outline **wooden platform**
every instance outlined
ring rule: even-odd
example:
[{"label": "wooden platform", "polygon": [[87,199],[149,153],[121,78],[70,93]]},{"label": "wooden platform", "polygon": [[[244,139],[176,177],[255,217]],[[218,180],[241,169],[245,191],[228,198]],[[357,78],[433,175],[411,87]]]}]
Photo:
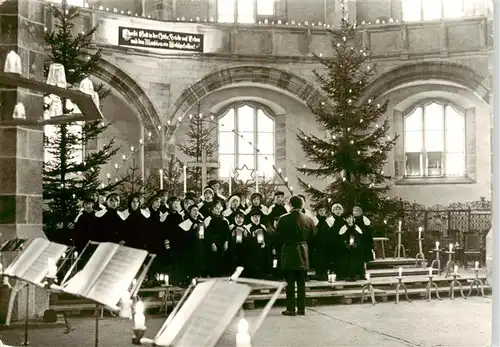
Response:
[{"label": "wooden platform", "polygon": [[385,258],[378,258],[368,263],[367,266],[370,270],[370,268],[391,267],[396,267],[415,266],[416,262],[416,258],[398,258],[389,257]]}]

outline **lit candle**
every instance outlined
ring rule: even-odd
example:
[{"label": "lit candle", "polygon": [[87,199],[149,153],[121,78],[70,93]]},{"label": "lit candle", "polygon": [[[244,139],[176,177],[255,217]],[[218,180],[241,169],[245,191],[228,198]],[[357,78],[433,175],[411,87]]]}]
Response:
[{"label": "lit candle", "polygon": [[351,245],[351,247],[354,243],[354,237],[351,236],[349,240],[349,245]]},{"label": "lit candle", "polygon": [[51,278],[55,278],[57,274],[57,269],[56,260],[53,258],[48,258],[47,261],[48,270],[47,273],[47,277]]},{"label": "lit candle", "polygon": [[273,268],[277,268],[278,260],[277,259],[273,259]]},{"label": "lit candle", "polygon": [[158,274],[158,280],[159,282],[163,282],[164,280],[164,274]]},{"label": "lit candle", "polygon": [[370,281],[370,273],[366,273],[366,275],[365,276],[367,281]]},{"label": "lit candle", "polygon": [[458,267],[456,264],[454,267],[454,274],[456,275],[458,272]]},{"label": "lit candle", "polygon": [[449,245],[449,252],[452,252],[453,250],[453,245],[451,242]]},{"label": "lit candle", "polygon": [[159,169],[159,173],[160,187],[161,191],[163,188],[163,170],[161,169]]},{"label": "lit candle", "polygon": [[255,177],[256,177],[255,181],[255,185],[256,193],[260,192],[259,191],[259,174],[257,170],[255,172]]},{"label": "lit candle", "polygon": [[439,241],[436,241],[435,244],[435,249],[438,250],[440,245]]},{"label": "lit candle", "polygon": [[399,277],[402,277],[403,268],[401,267],[399,267]]},{"label": "lit candle", "polygon": [[204,227],[202,226],[200,226],[198,231],[198,235],[199,239],[204,239]]},{"label": "lit candle", "polygon": [[262,230],[258,230],[257,235],[257,241],[260,245],[261,244],[264,242],[264,237],[263,232]]},{"label": "lit candle", "polygon": [[433,272],[433,268],[431,267],[429,267],[429,276],[432,276]]},{"label": "lit candle", "polygon": [[239,227],[237,227],[236,234],[236,243],[242,243],[242,238],[243,234],[241,228]]},{"label": "lit candle", "polygon": [[230,168],[229,171],[228,188],[229,195],[233,194],[232,193],[232,168]]},{"label": "lit candle", "polygon": [[422,233],[423,229],[422,227],[418,227],[418,239],[421,239],[422,237]]},{"label": "lit candle", "polygon": [[398,231],[401,232],[402,228],[402,223],[401,219],[398,223]]},{"label": "lit candle", "polygon": [[132,314],[132,301],[130,298],[129,293],[128,293],[121,298],[119,316],[123,318],[131,318]]},{"label": "lit candle", "polygon": [[185,164],[183,167],[183,190],[186,195],[187,192],[187,167]]},{"label": "lit candle", "polygon": [[138,301],[135,306],[134,323],[134,329],[144,329],[146,328],[145,324],[144,305],[142,301]]},{"label": "lit candle", "polygon": [[248,332],[248,323],[246,319],[243,318],[239,320],[238,327],[238,331],[236,335],[236,347],[251,347],[251,340],[250,336]]},{"label": "lit candle", "polygon": [[164,280],[165,286],[169,286],[169,275],[165,275],[164,278]]},{"label": "lit candle", "polygon": [[475,269],[478,269],[479,267],[479,262],[477,261],[475,261]]}]

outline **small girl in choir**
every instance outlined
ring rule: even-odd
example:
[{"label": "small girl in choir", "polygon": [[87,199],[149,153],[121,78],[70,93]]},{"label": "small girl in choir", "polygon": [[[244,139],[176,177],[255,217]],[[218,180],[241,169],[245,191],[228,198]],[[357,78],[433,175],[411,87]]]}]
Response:
[{"label": "small girl in choir", "polygon": [[249,256],[246,262],[245,272],[247,277],[256,278],[264,278],[270,271],[268,249],[266,245],[267,233],[266,227],[261,223],[262,211],[259,209],[252,209],[247,215],[250,219],[250,223],[245,226],[249,232],[248,245],[247,251]]},{"label": "small girl in choir", "polygon": [[247,243],[249,232],[244,225],[244,213],[238,210],[234,213],[234,217],[233,219],[234,223],[230,225],[231,239],[231,243],[229,248],[231,252],[231,258],[232,268],[236,269],[239,266],[245,267],[246,258],[248,257],[246,250]]}]

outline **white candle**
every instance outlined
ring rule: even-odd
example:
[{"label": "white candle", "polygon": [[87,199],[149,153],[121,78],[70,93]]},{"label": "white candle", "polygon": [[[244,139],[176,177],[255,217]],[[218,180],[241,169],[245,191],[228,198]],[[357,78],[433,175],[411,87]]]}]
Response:
[{"label": "white candle", "polygon": [[418,239],[421,239],[423,229],[424,228],[420,227],[418,229]]},{"label": "white candle", "polygon": [[454,267],[454,274],[457,274],[458,272],[458,267],[456,264]]},{"label": "white candle", "polygon": [[145,317],[144,313],[137,312],[134,316],[134,329],[145,329]]},{"label": "white candle", "polygon": [[163,282],[164,280],[164,274],[158,274],[158,280],[159,282]]},{"label": "white candle", "polygon": [[401,267],[399,267],[399,277],[402,277],[403,268]]},{"label": "white candle", "polygon": [[354,243],[354,238],[351,236],[349,240],[349,245],[351,245],[351,247]]},{"label": "white candle", "polygon": [[453,245],[451,242],[449,245],[449,252],[452,252],[453,250]]},{"label": "white candle", "polygon": [[204,239],[204,227],[202,226],[200,226],[198,232],[199,239]]},{"label": "white candle", "polygon": [[160,187],[161,191],[163,188],[163,170],[161,169],[159,169],[159,173]]},{"label": "white candle", "polygon": [[56,261],[54,258],[48,258],[47,261],[48,270],[47,273],[47,277],[51,278],[55,278],[57,274],[57,270]]},{"label": "white candle", "polygon": [[365,276],[367,281],[370,281],[370,273],[366,273],[366,275]]},{"label": "white candle", "polygon": [[241,228],[238,228],[236,231],[236,243],[242,243],[242,232]]},{"label": "white candle", "polygon": [[166,286],[169,286],[169,275],[165,275],[164,280]]},{"label": "white candle", "polygon": [[477,261],[475,261],[475,269],[478,269],[479,267],[479,262]]},{"label": "white candle", "polygon": [[264,236],[262,231],[260,229],[257,233],[257,241],[260,245],[261,244],[264,242]]},{"label": "white candle", "polygon": [[119,316],[123,318],[131,318],[132,312],[132,301],[128,295],[124,295],[121,299]]},{"label": "white candle", "polygon": [[401,219],[398,223],[398,231],[401,232],[402,227],[402,223]]},{"label": "white candle", "polygon": [[185,165],[183,165],[183,190],[186,195],[187,192],[187,166]]},{"label": "white candle", "polygon": [[273,268],[277,268],[278,260],[277,259],[273,259]]},{"label": "white candle", "polygon": [[243,318],[239,321],[238,326],[238,331],[236,335],[236,347],[251,347],[251,340],[250,336],[248,332],[248,322]]},{"label": "white candle", "polygon": [[259,174],[257,170],[255,172],[255,177],[256,177],[255,182],[256,186],[255,184],[256,193],[260,192],[259,191]]},{"label": "white candle", "polygon": [[432,276],[433,272],[433,268],[431,267],[429,267],[429,276]]},{"label": "white candle", "polygon": [[228,190],[230,196],[232,193],[232,168],[230,168],[229,171],[228,188],[229,186]]},{"label": "white candle", "polygon": [[434,249],[438,250],[440,245],[439,241],[436,241],[435,244],[436,248]]}]

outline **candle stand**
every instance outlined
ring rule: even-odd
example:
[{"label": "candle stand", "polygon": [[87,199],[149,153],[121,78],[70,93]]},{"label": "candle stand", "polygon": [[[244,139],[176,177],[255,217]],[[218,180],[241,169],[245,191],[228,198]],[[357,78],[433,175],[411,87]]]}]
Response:
[{"label": "candle stand", "polygon": [[397,238],[397,244],[394,253],[394,258],[401,258],[401,251],[402,249],[403,257],[406,258],[405,248],[404,247],[402,244],[402,233],[404,233],[400,230],[398,230],[397,232],[396,230]]},{"label": "candle stand", "polygon": [[424,263],[426,259],[425,260],[425,256],[423,252],[423,247],[422,243],[424,239],[425,238],[419,238],[417,239],[418,243],[418,254],[417,252],[415,259],[416,257],[415,267],[422,266],[423,266]]},{"label": "candle stand", "polygon": [[371,279],[367,279],[365,284],[363,285],[362,290],[361,298],[361,302],[362,304],[365,300],[365,291],[368,291],[369,295],[370,295],[371,301],[373,305],[377,304],[377,302],[375,298],[374,288],[371,282]]},{"label": "candle stand", "polygon": [[425,298],[429,301],[431,300],[432,296],[432,289],[434,288],[435,290],[436,298],[440,299],[438,300],[442,300],[442,299],[439,294],[439,289],[437,285],[433,280],[434,275],[429,275],[428,278],[428,280],[426,288]]},{"label": "candle stand", "polygon": [[144,329],[133,329],[133,333],[132,342],[133,345],[142,345],[141,339],[142,340],[145,334],[146,330],[146,328],[142,328]]},{"label": "candle stand", "polygon": [[436,268],[438,272],[438,275],[441,274],[441,263],[440,256],[441,250],[437,247],[429,252],[434,252],[436,255],[436,257],[432,262],[430,266],[430,268],[434,268],[435,263],[437,266]]},{"label": "candle stand", "polygon": [[453,259],[453,255],[455,254],[455,251],[451,250],[447,251],[446,254],[448,254],[448,260],[445,268],[446,268],[445,278],[446,278],[454,272],[455,265],[456,265]]},{"label": "candle stand", "polygon": [[475,271],[475,277],[472,281],[470,285],[470,288],[468,293],[467,296],[470,296],[472,293],[474,286],[476,286],[476,291],[479,295],[479,293],[483,296],[485,296],[484,289],[483,290],[484,285],[483,281],[479,278],[479,271],[480,269],[476,267],[476,268],[472,269]]},{"label": "candle stand", "polygon": [[467,299],[463,291],[463,287],[460,281],[459,281],[456,279],[462,277],[455,272],[454,271],[451,275],[453,276],[453,278],[450,284],[449,296],[452,301],[454,299],[455,285],[458,285],[460,291],[460,295],[465,299]]},{"label": "candle stand", "polygon": [[403,277],[402,276],[398,276],[400,277],[397,277],[398,282],[394,284],[396,288],[396,293],[395,304],[399,304],[400,289],[403,288],[405,297],[408,302],[411,302],[408,295],[408,290],[406,285],[403,281]]},{"label": "candle stand", "polygon": [[173,286],[169,285],[162,285],[163,289],[163,294],[160,307],[160,312],[164,312],[167,317],[169,313],[168,306],[169,308],[169,298],[172,302],[172,305],[174,308],[176,304],[175,299],[175,292]]}]

